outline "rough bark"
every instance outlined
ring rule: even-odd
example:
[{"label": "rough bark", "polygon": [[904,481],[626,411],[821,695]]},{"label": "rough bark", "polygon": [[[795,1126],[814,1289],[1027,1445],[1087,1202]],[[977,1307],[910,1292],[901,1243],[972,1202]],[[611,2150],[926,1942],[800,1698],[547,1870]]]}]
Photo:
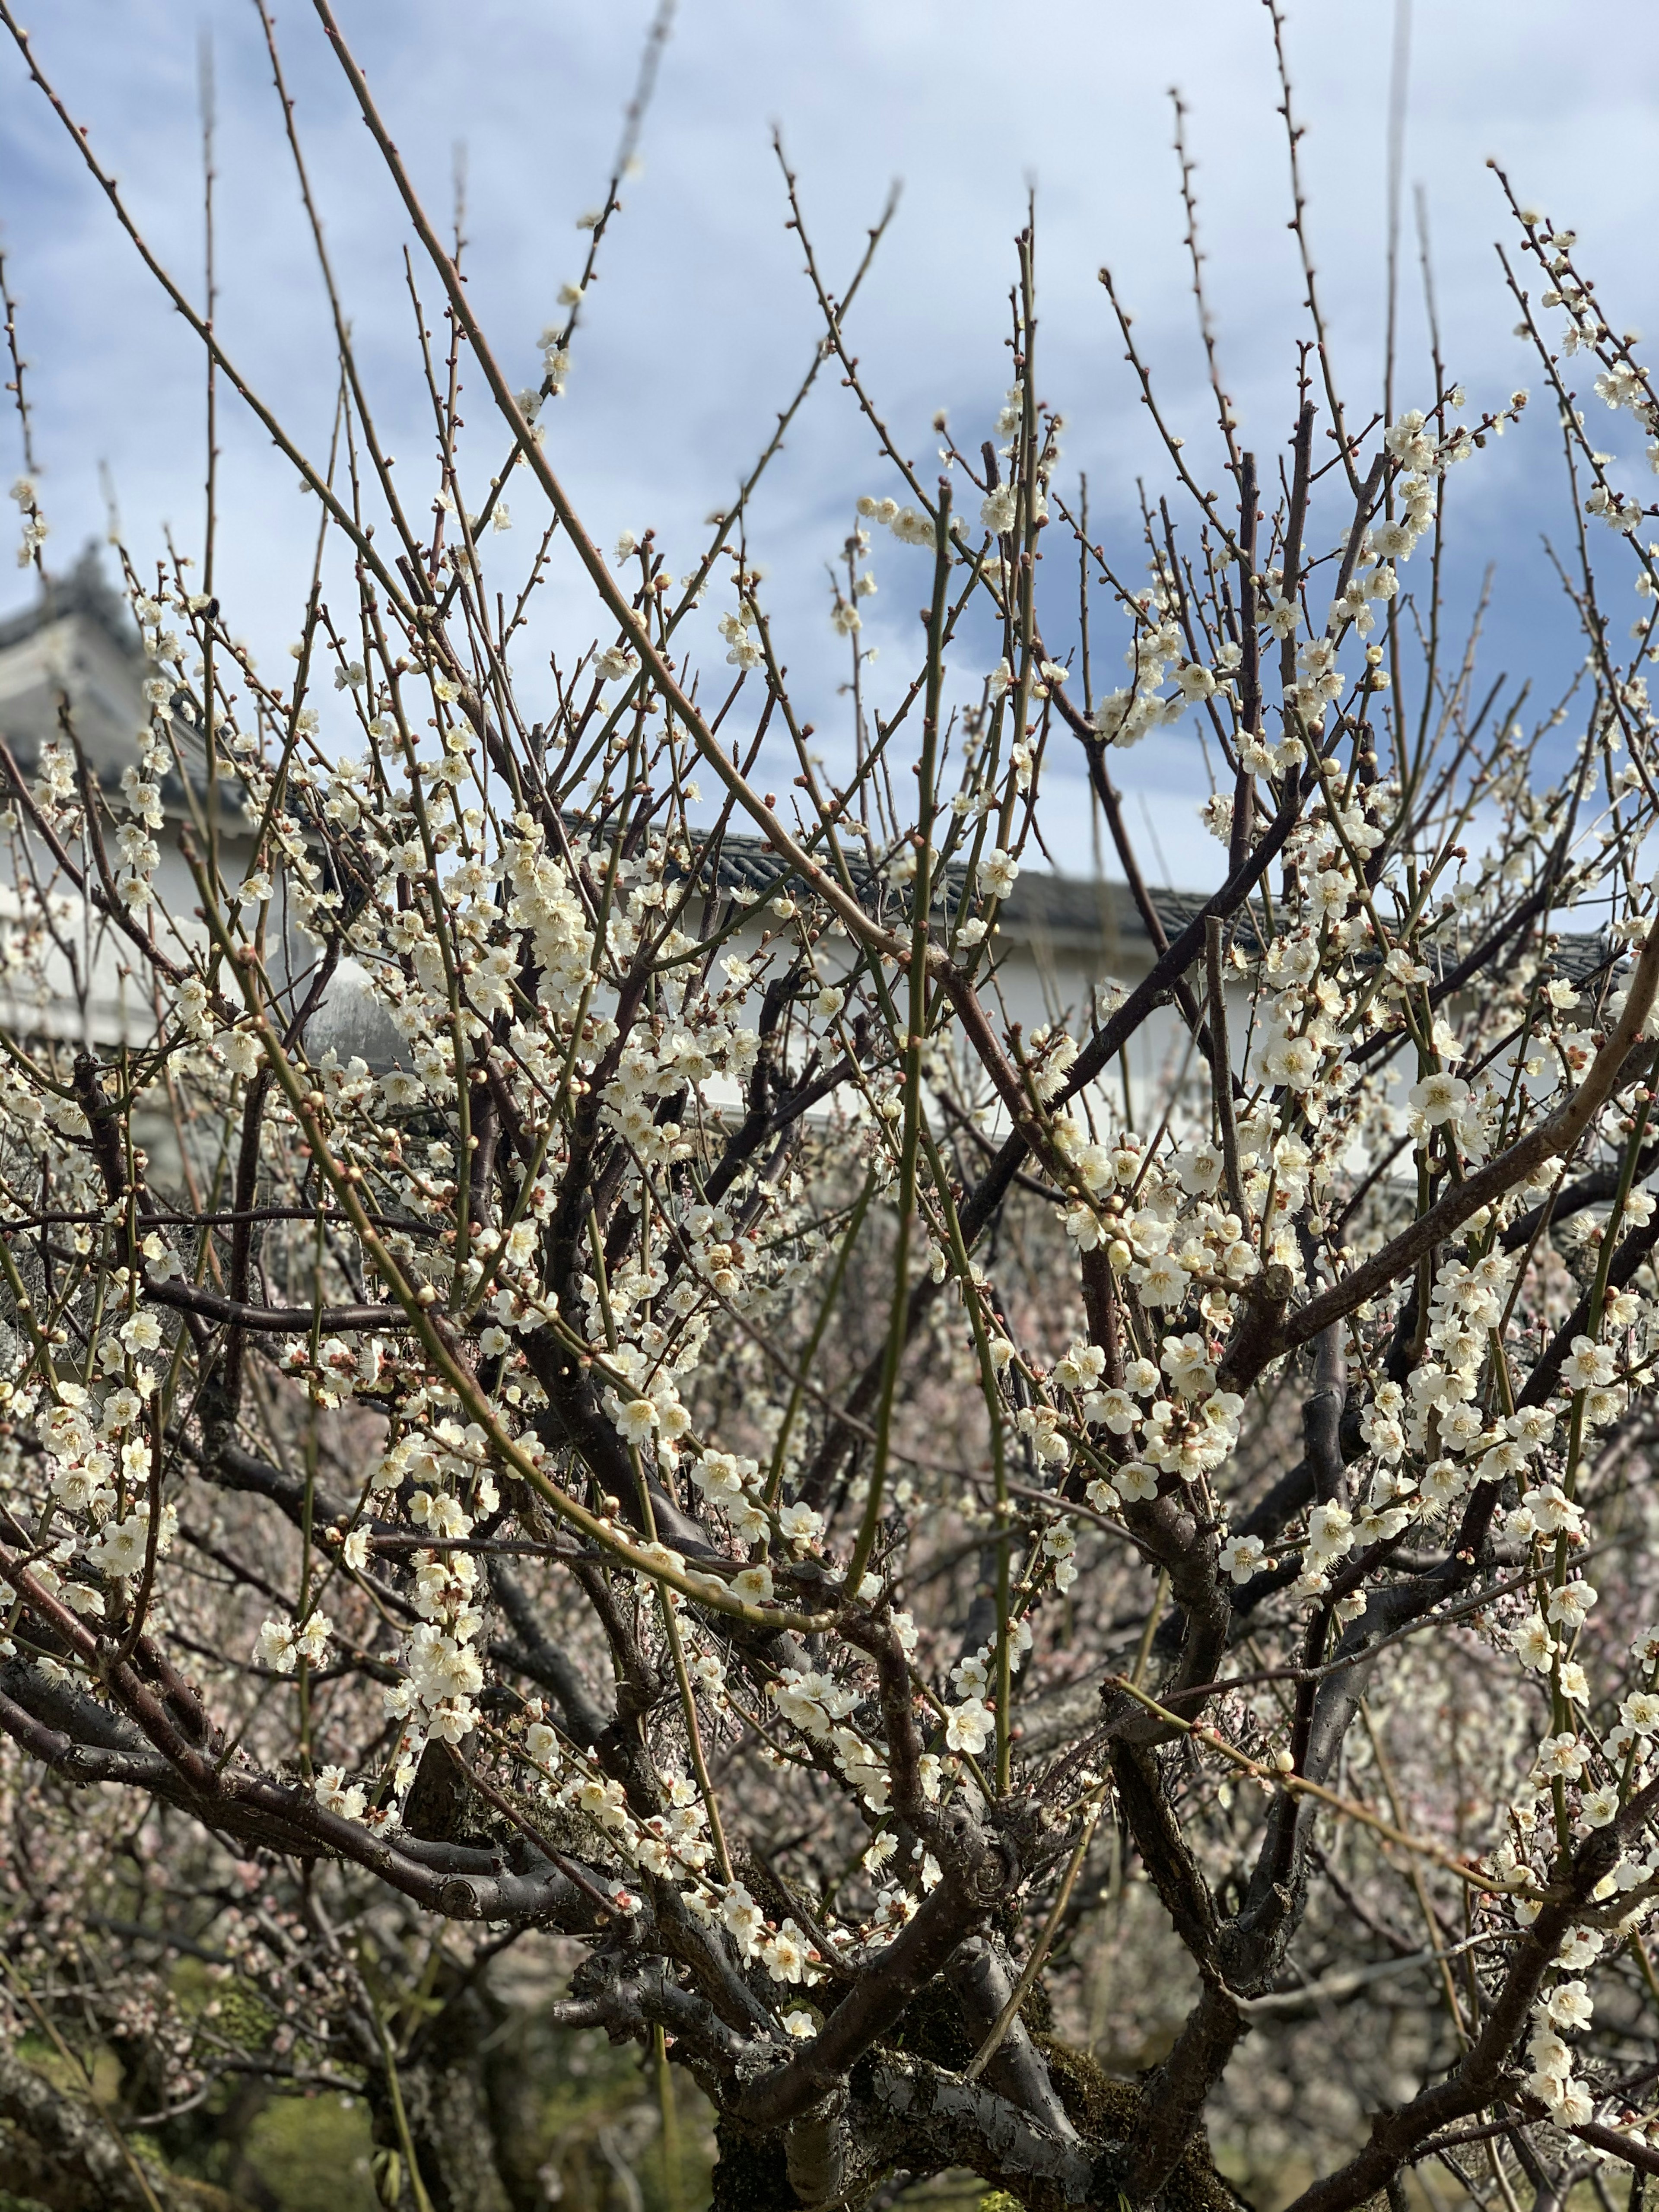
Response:
[{"label": "rough bark", "polygon": [[107,2123],[88,2101],[66,2094],[13,2052],[0,2051],[0,2188],[46,2205],[52,2212],[152,2212],[158,2203],[163,2212],[247,2212],[243,2202],[210,2185],[168,2173],[151,2160],[143,2161],[141,2180],[136,2156],[125,2149]]}]

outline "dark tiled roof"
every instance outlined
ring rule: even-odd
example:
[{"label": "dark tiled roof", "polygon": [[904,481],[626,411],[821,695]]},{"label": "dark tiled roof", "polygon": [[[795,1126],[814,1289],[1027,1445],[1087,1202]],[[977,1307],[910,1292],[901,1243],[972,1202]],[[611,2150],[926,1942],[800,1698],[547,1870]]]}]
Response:
[{"label": "dark tiled roof", "polygon": [[[1073,878],[1025,868],[1000,909],[1004,934],[1023,939],[1037,937],[1099,945],[1118,937],[1145,939],[1146,932],[1124,886],[1106,881]],[[729,831],[723,837],[715,876],[721,889],[766,893],[787,871],[778,856],[761,836]],[[873,906],[891,895],[884,878],[872,871],[861,848],[848,840],[842,848],[854,887],[860,900]],[[959,861],[946,870],[945,888],[952,904],[962,896],[966,882],[966,867]],[[1203,902],[1201,895],[1185,901],[1194,910]],[[1158,905],[1162,915],[1164,899],[1176,895],[1159,894]]]},{"label": "dark tiled roof", "polygon": [[[1002,939],[1060,951],[1085,951],[1108,959],[1117,945],[1133,947],[1141,958],[1152,957],[1149,932],[1126,885],[1109,879],[1073,878],[1024,867],[1000,912]],[[761,836],[727,832],[716,869],[721,888],[766,892],[785,871],[777,856]],[[1551,968],[1577,983],[1585,983],[1617,957],[1603,933],[1559,933],[1550,955]],[[1208,893],[1158,889],[1148,894],[1166,939],[1172,941],[1202,912]],[[849,872],[860,896],[873,904],[888,892],[884,883],[872,878],[866,860],[848,850]],[[1262,950],[1257,910],[1252,908],[1234,919],[1235,940],[1249,955]],[[961,895],[966,872],[959,863],[947,872],[951,901]]]}]

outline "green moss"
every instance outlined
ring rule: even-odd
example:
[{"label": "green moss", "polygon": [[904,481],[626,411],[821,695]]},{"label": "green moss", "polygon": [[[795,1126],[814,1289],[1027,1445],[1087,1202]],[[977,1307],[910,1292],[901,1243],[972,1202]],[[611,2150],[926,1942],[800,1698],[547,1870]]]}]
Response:
[{"label": "green moss", "polygon": [[219,2034],[246,2051],[256,2052],[267,2049],[279,2025],[276,2016],[252,1987],[239,1979],[225,1983],[216,1993],[211,2020]]},{"label": "green moss", "polygon": [[337,2095],[274,2099],[254,2118],[245,2143],[247,2163],[287,2212],[378,2212],[369,2168],[373,2148],[368,2106],[359,2099],[345,2108]]},{"label": "green moss", "polygon": [[[556,2033],[526,2048],[525,2064],[532,2066],[540,2091],[534,2100],[534,2141],[520,2163],[532,2172],[544,2164],[554,2184],[563,2192],[558,2200],[580,2212],[618,2201],[614,2173],[599,2139],[606,2126],[629,2121],[633,2171],[647,2212],[702,2212],[708,2204],[715,2114],[691,2078],[679,2067],[671,2069],[679,2153],[674,2185],[668,2185],[659,2121],[659,2091],[653,2065],[637,2052],[577,2033]],[[641,2128],[642,2105],[650,2109],[650,2123]]]},{"label": "green moss", "polygon": [[[883,2047],[927,2060],[953,2072],[960,2072],[973,2058],[977,2046],[965,2025],[960,2002],[942,1978],[934,1978],[914,1997],[892,2032],[883,2039]],[[1023,2002],[1020,2017],[1030,2032],[1039,2038],[1052,2024],[1052,2013],[1047,1996],[1039,1984]]]},{"label": "green moss", "polygon": [[1140,2099],[1138,2085],[1110,2076],[1091,2055],[1045,2034],[1034,2038],[1047,2063],[1054,2087],[1069,2118],[1085,2140],[1097,2144],[1124,2138],[1131,2124]]},{"label": "green moss", "polygon": [[1159,2199],[1164,2212],[1239,2212],[1245,2201],[1216,2167],[1206,2140],[1200,2135],[1192,2142]]},{"label": "green moss", "polygon": [[[1097,2143],[1122,2141],[1131,2126],[1139,2101],[1139,2086],[1109,2075],[1091,2055],[1045,2035],[1036,2038],[1068,2118],[1085,2140]],[[1239,2212],[1244,2200],[1216,2168],[1207,2142],[1200,2132],[1191,2143],[1158,2197],[1159,2212]]]},{"label": "green moss", "polygon": [[883,2044],[886,2048],[927,2060],[952,2072],[960,2072],[973,2059],[975,2047],[965,2027],[960,2002],[941,1977],[933,1978],[917,1993]]},{"label": "green moss", "polygon": [[802,2203],[788,2180],[786,2157],[781,2136],[763,2139],[743,2136],[724,2118],[717,2124],[716,2137],[720,2154],[714,2170],[711,2212],[792,2212]]}]

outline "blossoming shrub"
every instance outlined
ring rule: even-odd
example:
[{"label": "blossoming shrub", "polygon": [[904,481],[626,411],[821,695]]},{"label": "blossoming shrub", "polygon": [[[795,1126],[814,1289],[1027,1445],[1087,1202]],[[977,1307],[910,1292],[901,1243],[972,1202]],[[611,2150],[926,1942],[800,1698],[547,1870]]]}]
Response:
[{"label": "blossoming shrub", "polygon": [[[574,371],[577,286],[534,392],[514,393],[338,38],[336,47],[442,295],[455,368],[432,374],[441,454],[429,520],[398,489],[341,320],[345,466],[303,453],[199,319],[216,366],[281,439],[351,566],[347,589],[311,593],[284,681],[263,676],[180,558],[125,571],[151,665],[150,719],[118,789],[87,774],[71,714],[31,777],[10,762],[9,970],[46,987],[79,947],[119,957],[143,1018],[125,1038],[7,1035],[0,1085],[5,1368],[1,1709],[19,1835],[58,1841],[52,1884],[10,1887],[17,2023],[85,1979],[100,2033],[122,2012],[72,1942],[95,1922],[194,1947],[264,2011],[240,2039],[164,1977],[149,1982],[151,2125],[181,2124],[242,2064],[369,2095],[385,2203],[534,2202],[537,2120],[488,2069],[506,1946],[538,1962],[541,2030],[600,2032],[696,2081],[718,2118],[717,2205],[845,2203],[957,2166],[1030,2205],[1221,2202],[1205,2115],[1237,2160],[1310,2168],[1297,2212],[1342,2212],[1438,2158],[1478,2197],[1658,2164],[1648,1912],[1659,1887],[1659,1652],[1650,1528],[1659,936],[1639,855],[1654,813],[1650,611],[1624,652],[1607,595],[1659,583],[1644,509],[1573,412],[1566,355],[1591,354],[1604,399],[1659,431],[1659,399],[1550,225],[1516,210],[1521,248],[1547,278],[1539,351],[1590,520],[1571,581],[1589,651],[1565,702],[1533,723],[1451,643],[1438,584],[1445,477],[1520,415],[1522,393],[1473,414],[1446,380],[1378,434],[1303,389],[1276,493],[1219,400],[1218,494],[1176,437],[1143,586],[1121,585],[1062,481],[1059,417],[1037,400],[1030,236],[1020,239],[1012,389],[983,447],[858,499],[830,612],[853,658],[833,762],[793,704],[738,501],[676,575],[652,532],[602,551],[568,501],[538,421]],[[1038,834],[1045,759],[1077,747],[1155,951],[1146,978],[1025,1030],[1002,1006],[997,921]],[[1195,714],[1225,772],[1206,813],[1228,850],[1223,887],[1180,916],[1145,891],[1112,780],[1113,753]],[[867,715],[869,562],[927,604],[912,669]],[[1154,1094],[1126,1101],[1117,1063],[1161,1006],[1179,1043]],[[598,640],[574,652],[539,595],[555,559],[590,590]],[[830,357],[877,421],[816,262]],[[169,803],[195,896],[158,887]],[[1102,625],[1126,647],[1127,684],[1091,689]],[[137,2186],[95,2125],[63,2151]],[[64,1863],[66,1792],[88,1788],[83,1863]],[[377,1047],[337,1043],[346,980]],[[460,436],[461,374],[495,414]],[[25,555],[39,560],[44,521],[24,483]]]}]

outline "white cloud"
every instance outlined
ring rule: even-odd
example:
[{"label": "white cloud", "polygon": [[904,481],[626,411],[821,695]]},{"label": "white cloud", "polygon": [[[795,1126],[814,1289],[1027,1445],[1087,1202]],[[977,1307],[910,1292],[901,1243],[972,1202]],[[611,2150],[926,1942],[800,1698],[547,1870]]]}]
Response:
[{"label": "white cloud", "polygon": [[[1135,476],[1155,458],[1094,271],[1109,259],[1201,471],[1218,482],[1184,266],[1166,87],[1178,81],[1188,102],[1209,276],[1225,374],[1267,470],[1290,428],[1292,317],[1299,300],[1266,11],[1236,0],[1030,0],[1017,12],[979,0],[853,0],[802,11],[738,0],[686,0],[670,46],[636,181],[588,299],[567,397],[548,412],[550,447],[600,542],[654,523],[679,570],[799,374],[817,331],[767,132],[781,123],[827,278],[838,290],[895,174],[906,180],[901,211],[850,325],[862,367],[904,452],[931,472],[936,406],[976,446],[1006,380],[1006,295],[1029,180],[1039,193],[1040,391],[1068,415],[1067,468],[1087,467],[1095,524],[1130,562]],[[1517,343],[1490,240],[1505,227],[1486,153],[1506,156],[1522,194],[1577,229],[1614,319],[1650,320],[1651,212],[1629,180],[1656,173],[1659,118],[1616,56],[1646,25],[1633,0],[1579,0],[1569,40],[1553,0],[1419,0],[1407,178],[1424,182],[1431,215],[1446,356],[1478,406],[1536,378]],[[447,211],[454,142],[467,145],[471,288],[510,375],[530,380],[537,337],[584,247],[574,219],[600,196],[647,11],[501,0],[405,0],[396,8],[340,8],[429,207]],[[130,541],[155,554],[164,523],[194,549],[201,539],[201,368],[190,337],[155,292],[56,121],[7,55],[9,240],[58,559],[101,524],[96,463],[111,465]],[[236,359],[319,450],[326,445],[336,378],[326,323],[253,11],[216,0],[222,331]],[[1320,276],[1339,365],[1360,419],[1378,385],[1389,10],[1304,6],[1290,31]],[[34,44],[170,266],[199,289],[195,10],[59,0]],[[412,489],[429,475],[432,420],[415,374],[398,206],[308,10],[282,21],[290,88],[385,436]],[[833,372],[781,458],[753,527],[791,662],[833,747],[842,663],[821,580],[859,492],[896,488]],[[295,631],[318,512],[245,414],[222,407],[227,531],[217,577],[232,623],[274,659]],[[1519,595],[1492,623],[1500,664],[1571,654],[1544,568],[1526,549],[1562,510],[1540,507],[1535,481],[1555,466],[1546,409],[1454,482],[1454,510],[1496,527]],[[1123,764],[1154,808],[1172,874],[1213,867],[1218,849],[1189,820],[1204,785],[1190,738],[1170,735]],[[884,544],[864,635],[896,683],[927,556]],[[1401,402],[1428,388],[1408,239]],[[465,399],[481,488],[495,448],[476,377]],[[1087,866],[1086,811],[1073,806],[1062,857]],[[416,272],[439,346],[435,282]],[[515,544],[534,519],[520,491]]]}]

